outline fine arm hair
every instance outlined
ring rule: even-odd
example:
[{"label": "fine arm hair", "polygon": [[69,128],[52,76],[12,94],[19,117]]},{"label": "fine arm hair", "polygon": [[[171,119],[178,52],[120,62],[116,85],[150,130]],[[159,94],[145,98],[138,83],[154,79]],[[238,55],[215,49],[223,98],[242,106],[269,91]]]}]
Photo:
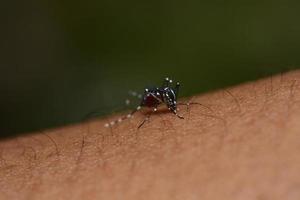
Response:
[{"label": "fine arm hair", "polygon": [[[282,74],[205,94],[195,96],[188,99],[180,99],[179,112],[185,119],[181,119],[161,107],[140,129],[136,128],[147,115],[147,111],[140,110],[131,118],[109,128],[103,127],[106,124],[125,115],[122,113],[67,126],[24,135],[0,141],[0,199],[126,199],[130,200],[139,199],[273,199],[300,199],[300,147],[300,70]],[[196,102],[197,104],[186,106],[187,102]]]}]

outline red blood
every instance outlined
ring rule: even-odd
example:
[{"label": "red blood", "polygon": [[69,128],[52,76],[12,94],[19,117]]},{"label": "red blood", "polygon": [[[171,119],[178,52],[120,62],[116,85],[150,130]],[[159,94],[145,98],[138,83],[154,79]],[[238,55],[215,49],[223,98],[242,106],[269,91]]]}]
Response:
[{"label": "red blood", "polygon": [[158,105],[160,103],[158,99],[151,95],[147,96],[146,96],[143,103],[144,103],[145,106],[150,107],[154,107]]}]

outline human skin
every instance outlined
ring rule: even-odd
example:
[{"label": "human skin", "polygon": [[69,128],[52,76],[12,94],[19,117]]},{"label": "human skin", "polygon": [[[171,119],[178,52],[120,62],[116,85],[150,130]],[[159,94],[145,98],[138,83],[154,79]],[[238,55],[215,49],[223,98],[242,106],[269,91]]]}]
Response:
[{"label": "human skin", "polygon": [[42,131],[0,141],[0,199],[110,199],[117,200],[170,199],[174,200],[191,199],[257,199],[261,200],[268,199],[300,199],[300,70],[287,73],[194,97],[182,101],[198,102],[204,105],[191,105],[187,111],[186,106],[180,106],[180,112],[186,119],[180,119],[166,110],[152,115],[150,121],[137,130],[139,124],[145,117],[145,113],[139,112],[131,119],[110,128],[105,128],[104,124],[112,120],[118,119],[122,114],[55,129]]}]

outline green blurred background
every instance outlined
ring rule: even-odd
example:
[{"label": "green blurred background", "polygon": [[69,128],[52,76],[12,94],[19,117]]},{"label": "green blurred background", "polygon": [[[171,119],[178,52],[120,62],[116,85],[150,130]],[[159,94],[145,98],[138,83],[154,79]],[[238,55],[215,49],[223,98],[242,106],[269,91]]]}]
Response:
[{"label": "green blurred background", "polygon": [[163,0],[146,1],[98,0],[74,1],[66,0],[40,1],[12,1],[3,3],[1,39],[1,55],[0,63],[2,68],[0,76],[1,106],[1,137],[14,134],[47,128],[80,121],[89,113],[94,111],[102,115],[122,109],[129,90],[143,90],[144,86],[161,83],[161,79],[168,75],[182,83],[181,96],[186,96],[243,82],[272,74],[298,68],[300,61],[300,28],[299,24],[300,14],[300,2],[290,0],[214,1],[189,0],[185,1]]}]

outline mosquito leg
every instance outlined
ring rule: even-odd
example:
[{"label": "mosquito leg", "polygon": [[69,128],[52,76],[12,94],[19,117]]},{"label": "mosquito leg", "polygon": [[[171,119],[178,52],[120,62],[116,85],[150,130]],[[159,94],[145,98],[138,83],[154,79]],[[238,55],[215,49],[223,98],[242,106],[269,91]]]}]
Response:
[{"label": "mosquito leg", "polygon": [[[128,94],[133,97],[138,99],[142,99],[143,95],[138,93],[134,91],[129,91]],[[131,104],[131,100],[130,99],[126,99],[125,101],[125,105],[128,106]]]},{"label": "mosquito leg", "polygon": [[145,122],[149,120],[151,115],[147,115],[147,117],[142,121],[138,127],[139,130],[142,126],[143,126]]},{"label": "mosquito leg", "polygon": [[142,97],[142,94],[140,94],[134,91],[130,91],[128,92],[129,94],[130,95],[139,99],[143,98]]},{"label": "mosquito leg", "polygon": [[169,86],[169,78],[167,76],[164,80],[163,84],[162,85],[163,89],[164,88]]},{"label": "mosquito leg", "polygon": [[145,117],[143,121],[142,121],[138,127],[138,129],[142,127],[143,126],[145,122],[149,121],[150,118],[152,114],[156,112],[157,110],[157,108],[154,108],[152,112]]},{"label": "mosquito leg", "polygon": [[164,81],[162,85],[163,88],[171,86],[169,85],[172,84],[173,81],[167,77],[164,79]]},{"label": "mosquito leg", "polygon": [[212,112],[214,111],[209,107],[197,102],[189,102],[187,103],[177,103],[177,105],[185,105],[187,107],[187,111],[189,111],[190,104],[191,105],[199,105],[203,107],[204,107]]},{"label": "mosquito leg", "polygon": [[181,83],[177,82],[175,88],[176,101],[177,101],[179,90],[180,84]]},{"label": "mosquito leg", "polygon": [[184,119],[184,117],[178,114],[176,110],[172,110],[172,111],[178,118],[183,119]]},{"label": "mosquito leg", "polygon": [[125,120],[133,117],[133,116],[137,111],[141,109],[141,106],[139,106],[130,113],[125,116],[119,118],[119,119],[109,122],[111,123],[107,123],[103,126],[107,127],[111,127],[118,123],[120,123]]}]

